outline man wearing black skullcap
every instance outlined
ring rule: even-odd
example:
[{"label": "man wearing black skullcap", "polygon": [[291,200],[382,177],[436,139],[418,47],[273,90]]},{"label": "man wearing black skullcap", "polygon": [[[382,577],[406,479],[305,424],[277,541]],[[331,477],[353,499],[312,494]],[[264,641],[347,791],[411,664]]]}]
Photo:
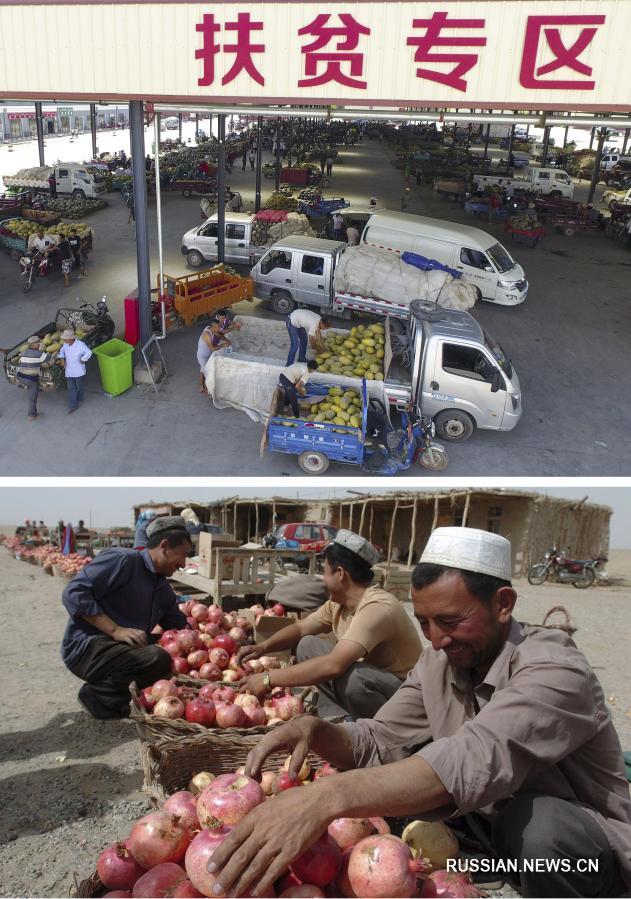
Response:
[{"label": "man wearing black skullcap", "polygon": [[170,657],[163,648],[151,643],[151,632],[157,624],[166,629],[186,627],[186,616],[178,609],[177,598],[167,579],[185,564],[192,545],[184,520],[178,516],[158,518],[147,527],[147,547],[141,551],[118,548],[105,549],[69,583],[62,594],[62,601],[70,616],[64,635],[61,650],[62,659],[69,670],[85,682],[78,692],[78,699],[92,716],[99,719],[123,718],[129,714],[129,683],[134,681],[141,689],[168,675],[170,670]]}]

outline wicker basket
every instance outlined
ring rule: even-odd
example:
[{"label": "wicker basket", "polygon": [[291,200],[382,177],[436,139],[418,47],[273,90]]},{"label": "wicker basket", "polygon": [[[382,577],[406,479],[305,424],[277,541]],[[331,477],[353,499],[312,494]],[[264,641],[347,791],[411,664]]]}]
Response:
[{"label": "wicker basket", "polygon": [[[141,748],[141,761],[144,777],[143,790],[157,806],[161,806],[171,793],[186,789],[192,777],[200,771],[209,771],[216,775],[231,773],[244,764],[250,751],[256,746],[265,728],[247,729],[206,730],[204,736],[186,737],[177,737],[161,745],[143,744]],[[277,770],[285,761],[289,752],[285,750],[271,754],[263,764],[263,770]],[[311,752],[307,760],[313,768],[324,764],[323,760]]]},{"label": "wicker basket", "polygon": [[70,895],[79,899],[91,899],[94,897],[102,896],[107,890],[95,871],[91,876],[81,881],[77,881],[77,877],[75,874],[75,887],[70,891]]},{"label": "wicker basket", "polygon": [[[213,733],[219,741],[250,736],[256,741],[263,735],[268,732],[269,727],[263,726],[248,728],[230,728],[211,730],[203,725],[186,721],[185,719],[169,719],[148,714],[141,704],[139,693],[136,683],[132,682],[129,687],[131,699],[130,704],[130,717],[135,723],[138,735],[142,743],[157,744],[179,738],[188,738]],[[199,690],[203,685],[211,682],[183,676],[177,678],[177,684],[181,686],[185,685]],[[306,702],[305,706],[307,713],[315,713],[315,704]],[[303,693],[302,698],[311,691],[307,690]],[[233,770],[239,765],[234,765],[228,770]],[[226,686],[226,684],[216,684],[216,686]]]}]

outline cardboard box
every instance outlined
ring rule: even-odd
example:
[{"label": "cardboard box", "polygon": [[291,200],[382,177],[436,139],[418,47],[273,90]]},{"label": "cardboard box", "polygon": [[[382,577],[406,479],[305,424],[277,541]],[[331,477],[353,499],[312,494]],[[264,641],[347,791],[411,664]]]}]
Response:
[{"label": "cardboard box", "polygon": [[215,574],[214,569],[214,554],[213,550],[219,547],[232,547],[236,548],[240,545],[239,541],[234,540],[231,534],[212,534],[205,532],[200,532],[199,537],[199,549],[198,553],[200,558],[199,570],[199,574],[207,578],[214,578]]},{"label": "cardboard box", "polygon": [[[284,617],[261,616],[258,625],[255,622],[255,613],[248,608],[238,610],[238,613],[248,620],[254,629],[254,643],[260,643],[277,633],[298,620],[298,616],[294,613],[289,613]],[[291,650],[284,650],[269,654],[278,658],[282,661],[289,661],[292,654]]]}]

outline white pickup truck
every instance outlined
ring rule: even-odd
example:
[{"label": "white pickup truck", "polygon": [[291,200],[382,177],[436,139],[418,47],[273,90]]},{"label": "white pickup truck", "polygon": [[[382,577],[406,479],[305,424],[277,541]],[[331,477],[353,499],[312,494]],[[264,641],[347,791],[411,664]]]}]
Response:
[{"label": "white pickup truck", "polygon": [[23,169],[12,176],[4,176],[3,180],[6,187],[15,187],[37,191],[49,191],[49,178],[54,172],[57,193],[61,195],[70,195],[76,199],[95,198],[106,192],[106,183],[101,172],[95,167],[79,163],[58,163],[53,166],[46,166]]},{"label": "white pickup truck", "polygon": [[524,177],[515,178],[505,177],[498,174],[474,174],[472,179],[477,189],[493,186],[514,190],[532,191],[538,194],[551,196],[573,198],[574,185],[570,177],[565,171],[555,168],[541,168],[530,166],[525,169]]}]

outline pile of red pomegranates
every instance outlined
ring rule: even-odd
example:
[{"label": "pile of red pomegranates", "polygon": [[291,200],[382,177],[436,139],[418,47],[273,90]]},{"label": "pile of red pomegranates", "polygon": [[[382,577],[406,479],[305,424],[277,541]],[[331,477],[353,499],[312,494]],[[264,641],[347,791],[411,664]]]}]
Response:
[{"label": "pile of red pomegranates", "polygon": [[[104,849],[98,859],[97,874],[107,890],[105,897],[130,897],[160,899],[164,897],[222,897],[214,892],[217,876],[208,872],[207,865],[213,853],[234,827],[256,807],[286,789],[308,785],[310,779],[338,773],[327,764],[312,773],[306,762],[295,781],[288,776],[289,759],[279,772],[267,772],[260,783],[246,776],[242,769],[215,778],[210,772],[200,772],[192,778],[188,788],[170,796],[161,810],[146,815],[134,824],[128,837]],[[270,889],[258,895],[273,897],[472,897],[481,895],[463,875],[435,869],[431,860],[393,834],[383,817],[335,819],[314,844],[290,863],[286,872]],[[432,835],[430,824],[426,836],[431,857],[434,840],[442,841],[442,834]]]}]

